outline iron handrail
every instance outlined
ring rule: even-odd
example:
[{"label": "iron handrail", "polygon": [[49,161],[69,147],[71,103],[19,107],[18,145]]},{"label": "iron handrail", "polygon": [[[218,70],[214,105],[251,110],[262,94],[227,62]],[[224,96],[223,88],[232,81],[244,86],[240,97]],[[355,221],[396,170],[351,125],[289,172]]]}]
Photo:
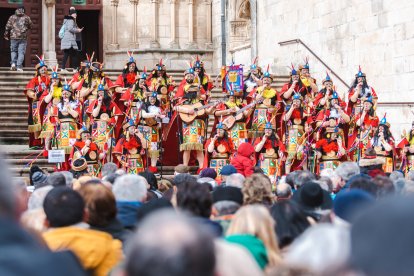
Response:
[{"label": "iron handrail", "polygon": [[313,51],[300,39],[292,39],[294,40],[290,40],[279,42],[278,44],[281,46],[290,45],[288,44],[298,43],[303,45],[312,55],[328,69],[333,75],[349,89],[350,89],[350,86],[334,71]]}]

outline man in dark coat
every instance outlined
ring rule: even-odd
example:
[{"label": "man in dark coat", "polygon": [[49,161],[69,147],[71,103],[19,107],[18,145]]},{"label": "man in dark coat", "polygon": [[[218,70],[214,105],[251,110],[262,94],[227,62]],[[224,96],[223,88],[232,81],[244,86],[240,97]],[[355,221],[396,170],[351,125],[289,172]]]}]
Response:
[{"label": "man in dark coat", "polygon": [[24,230],[18,225],[19,209],[17,205],[16,196],[11,184],[12,180],[9,173],[8,168],[1,155],[0,158],[0,257],[0,275],[30,275],[34,276],[53,275],[87,275],[81,266],[74,254],[69,251],[64,251],[53,253],[43,244]]}]

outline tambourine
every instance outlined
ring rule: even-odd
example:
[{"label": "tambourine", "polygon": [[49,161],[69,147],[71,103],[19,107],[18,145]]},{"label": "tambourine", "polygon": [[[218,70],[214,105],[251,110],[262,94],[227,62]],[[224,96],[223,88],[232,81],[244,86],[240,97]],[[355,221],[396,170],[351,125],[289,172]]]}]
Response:
[{"label": "tambourine", "polygon": [[266,149],[265,153],[267,154],[265,155],[271,156],[275,155],[275,149],[273,148],[269,148],[271,149]]},{"label": "tambourine", "polygon": [[220,144],[217,148],[217,152],[221,153],[225,153],[226,151],[226,147],[225,146]]},{"label": "tambourine", "polygon": [[107,113],[103,113],[102,115],[101,113],[100,119],[105,121],[109,120],[109,115]]},{"label": "tambourine", "polygon": [[331,158],[335,157],[336,156],[336,152],[332,151],[329,152],[325,155]]},{"label": "tambourine", "polygon": [[92,160],[96,160],[97,159],[97,155],[96,151],[93,151],[89,152],[89,158]]},{"label": "tambourine", "polygon": [[302,123],[302,120],[297,118],[296,117],[293,121],[294,124],[299,125]]},{"label": "tambourine", "polygon": [[160,89],[160,93],[164,95],[167,95],[168,94],[168,90],[166,86],[162,86]]}]

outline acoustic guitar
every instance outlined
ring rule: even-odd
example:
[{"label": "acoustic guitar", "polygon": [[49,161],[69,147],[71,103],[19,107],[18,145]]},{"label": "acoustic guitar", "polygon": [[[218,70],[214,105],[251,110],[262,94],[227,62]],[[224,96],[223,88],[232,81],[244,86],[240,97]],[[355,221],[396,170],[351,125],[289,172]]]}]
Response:
[{"label": "acoustic guitar", "polygon": [[257,104],[262,102],[264,100],[262,99],[258,101],[254,101],[251,103],[236,111],[234,115],[230,115],[228,116],[222,121],[223,125],[225,125],[227,129],[231,129],[235,123],[235,122],[240,120],[243,119],[243,112],[253,107]]},{"label": "acoustic guitar", "polygon": [[190,105],[182,105],[179,107],[183,107],[189,110],[193,109],[194,110],[194,114],[189,114],[180,112],[179,115],[182,121],[186,123],[191,123],[196,117],[201,116],[205,114],[205,109],[215,106],[225,101],[223,100],[218,100],[205,105],[204,105],[200,102]]}]

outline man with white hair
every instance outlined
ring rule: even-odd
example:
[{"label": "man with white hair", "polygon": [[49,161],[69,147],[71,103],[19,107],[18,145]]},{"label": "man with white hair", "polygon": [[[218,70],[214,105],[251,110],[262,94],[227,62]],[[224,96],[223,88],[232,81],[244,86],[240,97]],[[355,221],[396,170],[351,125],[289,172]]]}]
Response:
[{"label": "man with white hair", "polygon": [[230,186],[235,187],[242,189],[244,185],[245,178],[242,174],[238,173],[234,173],[228,176],[227,175],[226,182],[226,186]]},{"label": "man with white hair", "polygon": [[137,232],[130,241],[125,264],[125,275],[137,275],[156,276],[160,275],[179,276],[187,276],[191,275],[204,276],[211,276],[215,275],[215,262],[214,241],[211,233],[207,231],[206,227],[194,220],[182,215],[169,211],[159,211],[144,220]]},{"label": "man with white hair", "polygon": [[117,208],[118,212],[117,217],[124,227],[126,229],[131,230],[135,228],[137,221],[137,214],[138,210],[146,200],[148,184],[146,179],[142,176],[127,174],[129,175],[123,175],[117,178],[114,183],[112,190],[116,200]]},{"label": "man with white hair", "polygon": [[338,176],[340,178],[337,183],[333,183],[334,188],[334,192],[338,193],[341,190],[346,189],[348,188],[346,184],[349,179],[354,176],[360,174],[360,169],[357,163],[355,162],[343,162],[335,169],[335,173],[334,174]]}]

